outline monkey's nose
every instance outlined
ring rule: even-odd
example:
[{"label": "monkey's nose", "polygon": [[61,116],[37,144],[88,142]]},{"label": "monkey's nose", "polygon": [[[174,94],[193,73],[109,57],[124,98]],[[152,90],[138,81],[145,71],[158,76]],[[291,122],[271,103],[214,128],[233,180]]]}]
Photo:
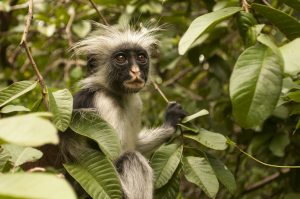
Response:
[{"label": "monkey's nose", "polygon": [[141,75],[140,74],[140,71],[138,67],[135,66],[131,68],[130,71],[130,75],[134,77],[137,76]]}]

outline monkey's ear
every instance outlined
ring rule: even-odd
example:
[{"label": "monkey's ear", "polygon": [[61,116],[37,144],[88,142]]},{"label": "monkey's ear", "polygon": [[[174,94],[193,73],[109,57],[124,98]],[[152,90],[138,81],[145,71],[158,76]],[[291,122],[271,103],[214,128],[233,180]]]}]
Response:
[{"label": "monkey's ear", "polygon": [[93,74],[95,71],[96,73],[97,64],[96,59],[94,54],[91,54],[87,55],[87,71],[88,75]]}]

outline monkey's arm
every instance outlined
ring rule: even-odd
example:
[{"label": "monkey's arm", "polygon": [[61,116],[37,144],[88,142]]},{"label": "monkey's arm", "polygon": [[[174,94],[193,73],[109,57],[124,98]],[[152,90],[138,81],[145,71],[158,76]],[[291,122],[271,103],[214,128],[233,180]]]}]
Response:
[{"label": "monkey's arm", "polygon": [[152,129],[144,129],[139,133],[137,143],[137,150],[146,155],[148,155],[152,153],[157,148],[173,135],[176,130],[176,127],[178,123],[182,120],[182,118],[186,116],[186,113],[182,108],[180,104],[174,102],[169,104],[166,111],[165,120],[164,124],[160,127]]}]

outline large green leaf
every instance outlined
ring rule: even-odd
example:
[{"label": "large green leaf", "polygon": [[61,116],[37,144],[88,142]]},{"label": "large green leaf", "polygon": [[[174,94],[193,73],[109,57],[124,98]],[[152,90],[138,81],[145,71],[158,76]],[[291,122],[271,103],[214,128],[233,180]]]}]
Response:
[{"label": "large green leaf", "polygon": [[154,174],[155,183],[154,184],[155,189],[157,189],[165,185],[170,179],[174,173],[181,159],[183,149],[182,145],[178,146],[178,144],[171,144],[167,145],[164,145],[159,148],[153,155],[151,159],[151,167],[153,168]]},{"label": "large green leaf", "polygon": [[9,143],[15,144],[23,146],[40,146],[49,143],[58,144],[58,137],[56,129],[51,122],[43,118],[39,117],[39,114],[43,115],[43,113],[36,113],[24,115],[5,118],[0,120],[0,142]]},{"label": "large green leaf", "polygon": [[281,32],[285,34],[288,39],[292,40],[298,37],[300,37],[300,24],[296,19],[281,11],[268,6],[263,5],[254,3],[250,6],[257,11],[262,15],[270,20]]},{"label": "large green leaf", "polygon": [[168,182],[168,183],[159,189],[157,190],[155,190],[154,199],[175,199],[177,196],[179,192],[179,186],[180,182],[179,175],[181,168],[181,166],[179,165],[172,177]]},{"label": "large green leaf", "polygon": [[32,162],[37,160],[41,158],[43,154],[42,152],[36,149],[30,147],[26,147],[15,145],[10,144],[6,144],[2,146],[9,154],[11,158],[10,159],[14,166],[15,167],[19,166],[27,162]]},{"label": "large green leaf", "polygon": [[0,113],[4,113],[5,115],[5,113],[18,112],[23,111],[27,112],[31,110],[23,106],[17,105],[7,105],[3,107],[0,111]]},{"label": "large green leaf", "polygon": [[0,107],[1,107],[5,105],[11,101],[17,98],[35,88],[37,84],[37,82],[33,81],[19,81],[21,82],[16,82],[4,89],[0,91]]},{"label": "large green leaf", "polygon": [[53,114],[54,116],[53,121],[56,127],[61,131],[65,131],[68,127],[71,119],[73,103],[73,99],[72,95],[68,89],[62,89],[64,90],[59,90],[55,92],[49,92],[49,100],[50,110]]},{"label": "large green leaf", "polygon": [[68,172],[83,188],[92,198],[110,199],[115,198],[113,199],[121,198],[122,195],[121,188],[117,174],[113,164],[104,156],[101,152],[93,150],[88,150],[80,154],[78,158],[78,162],[75,164],[65,164],[64,166]]},{"label": "large green leaf", "polygon": [[233,109],[233,114],[237,122],[242,126],[246,128],[254,127],[261,124],[273,111],[278,101],[282,85],[282,65],[283,65],[281,57],[268,47],[260,44],[249,48],[241,54],[236,63],[230,79],[230,93]]},{"label": "large green leaf", "polygon": [[207,160],[205,158],[201,157],[194,157],[190,156],[188,157],[184,157],[183,160],[183,168],[186,179],[200,187],[210,198],[214,198],[215,197],[217,193],[219,188],[219,184],[215,174],[211,166]]},{"label": "large green leaf", "polygon": [[300,0],[280,0],[283,2],[293,8],[299,11],[300,11]]},{"label": "large green leaf", "polygon": [[221,161],[210,155],[208,155],[208,160],[214,171],[219,181],[228,189],[230,193],[234,194],[236,190],[237,187],[235,179],[232,173],[231,172]]},{"label": "large green leaf", "polygon": [[288,43],[281,47],[280,48],[284,61],[284,72],[292,76],[294,76],[300,73],[300,58],[299,54],[300,50],[300,38],[298,38]]},{"label": "large green leaf", "polygon": [[92,139],[96,141],[101,149],[109,158],[113,160],[119,157],[121,149],[120,142],[116,133],[112,126],[111,126],[106,122],[102,119],[101,119],[97,113],[90,111],[84,111],[80,110],[80,111],[76,110],[78,111],[74,111],[70,125],[71,129],[77,133]]},{"label": "large green leaf", "polygon": [[179,54],[182,55],[186,52],[193,42],[201,35],[210,28],[214,27],[217,24],[231,16],[236,13],[240,11],[242,9],[239,7],[228,7],[217,11],[205,14],[195,19],[191,24],[188,29],[184,34],[181,39],[179,43]]},{"label": "large green leaf", "polygon": [[199,133],[197,134],[184,134],[184,137],[194,140],[207,147],[212,149],[219,150],[225,150],[227,147],[227,139],[221,134],[209,131],[205,129],[199,129]]},{"label": "large green leaf", "polygon": [[76,195],[71,187],[67,182],[67,181],[54,175],[37,173],[17,173],[15,174],[4,174],[0,175],[0,198],[18,199],[22,198],[26,198],[55,199],[61,198],[65,199],[75,199]]}]

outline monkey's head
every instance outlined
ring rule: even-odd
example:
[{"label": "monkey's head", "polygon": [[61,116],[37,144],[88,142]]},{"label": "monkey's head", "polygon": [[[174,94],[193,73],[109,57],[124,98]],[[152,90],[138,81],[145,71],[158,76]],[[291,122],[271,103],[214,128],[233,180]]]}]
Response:
[{"label": "monkey's head", "polygon": [[134,93],[140,91],[145,85],[148,79],[148,75],[150,66],[152,48],[158,43],[156,36],[158,28],[149,28],[151,29],[143,28],[138,30],[134,30],[128,26],[123,28],[105,26],[101,24],[95,24],[98,26],[97,30],[93,31],[87,38],[75,44],[73,48],[77,54],[84,54],[88,56],[88,77],[81,81],[81,87],[96,90],[102,88],[106,89],[118,94]]}]

